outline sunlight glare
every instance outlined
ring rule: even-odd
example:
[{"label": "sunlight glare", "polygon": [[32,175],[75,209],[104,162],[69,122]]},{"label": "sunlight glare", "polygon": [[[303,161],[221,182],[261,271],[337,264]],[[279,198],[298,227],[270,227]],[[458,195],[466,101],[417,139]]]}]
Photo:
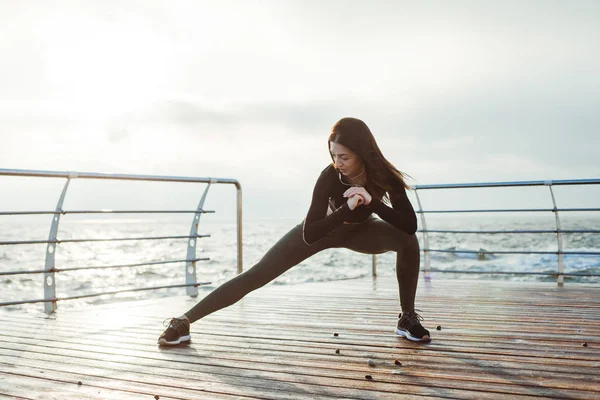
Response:
[{"label": "sunlight glare", "polygon": [[[47,71],[54,98],[64,105],[66,112],[74,112],[82,118],[103,122],[121,112],[130,110],[132,106],[139,107],[160,96],[165,80],[173,74],[169,70],[169,63],[164,61],[169,59],[169,47],[161,38],[149,32],[124,32],[119,29],[108,29],[93,20],[83,19],[77,22],[70,21],[66,25],[56,24],[49,32],[47,55]],[[147,35],[154,36],[149,41]]]}]

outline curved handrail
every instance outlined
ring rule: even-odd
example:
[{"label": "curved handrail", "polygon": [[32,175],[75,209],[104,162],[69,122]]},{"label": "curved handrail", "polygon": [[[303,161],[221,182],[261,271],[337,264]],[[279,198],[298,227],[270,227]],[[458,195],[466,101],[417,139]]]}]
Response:
[{"label": "curved handrail", "polygon": [[[52,312],[56,310],[58,301],[120,293],[144,290],[154,290],[166,288],[185,287],[188,293],[193,296],[197,294],[197,287],[206,283],[196,283],[195,265],[197,261],[209,260],[206,258],[196,258],[195,240],[211,236],[196,234],[200,215],[206,213],[214,213],[214,211],[204,210],[203,206],[210,184],[231,184],[236,187],[237,197],[237,269],[239,274],[243,269],[242,234],[242,202],[241,185],[238,180],[229,178],[169,176],[151,175],[121,174],[93,173],[89,172],[6,169],[0,169],[0,176],[34,177],[47,178],[65,178],[66,181],[55,211],[0,211],[0,216],[15,215],[54,215],[48,240],[0,241],[0,246],[32,244],[46,244],[46,264],[44,270],[15,271],[0,272],[0,276],[39,273],[44,273],[44,299],[0,303],[0,306],[44,302],[46,312]],[[71,179],[93,179],[164,182],[206,183],[207,187],[196,210],[63,210],[62,205],[66,196]],[[147,237],[91,238],[61,240],[57,238],[60,216],[68,214],[155,214],[158,213],[194,213],[190,235],[151,236]],[[56,297],[56,285],[55,274],[59,272],[89,269],[122,268],[138,266],[163,264],[181,262],[186,262],[185,273],[186,283],[182,285],[171,285],[146,288],[138,288],[68,297]],[[154,261],[143,263],[67,268],[56,268],[54,263],[57,245],[64,243],[103,242],[151,240],[168,240],[171,239],[188,239],[187,258],[180,260]]]},{"label": "curved handrail", "polygon": [[[430,278],[429,272],[445,272],[452,273],[456,270],[431,269],[431,252],[482,254],[550,254],[557,255],[557,284],[562,287],[564,281],[564,276],[598,276],[598,274],[564,274],[564,255],[575,255],[598,256],[600,252],[590,251],[563,251],[562,234],[586,233],[597,234],[600,230],[592,229],[561,229],[559,216],[559,212],[599,212],[600,208],[596,207],[572,208],[558,208],[552,189],[553,186],[586,185],[600,185],[600,179],[571,179],[569,180],[556,180],[489,182],[457,183],[443,184],[414,185],[410,187],[415,193],[419,207],[416,213],[420,215],[423,228],[417,231],[422,234],[424,245],[423,251],[424,255],[424,266],[423,273],[426,280]],[[533,186],[548,187],[551,197],[553,208],[490,209],[459,209],[429,210],[423,209],[418,192],[424,190],[460,189],[483,188],[530,187]],[[556,230],[468,230],[437,230],[427,229],[425,214],[483,213],[523,213],[521,212],[534,213],[552,212],[555,216]],[[557,236],[557,251],[509,251],[461,250],[435,249],[430,247],[430,240],[429,233],[483,234],[499,234],[552,233]],[[507,273],[499,271],[461,271],[461,273],[486,273],[490,274]],[[541,273],[531,272],[519,272],[520,275],[538,275]],[[373,255],[373,270],[375,271],[377,259]]]},{"label": "curved handrail", "polygon": [[556,186],[561,185],[579,185],[600,184],[600,179],[571,179],[569,180],[556,180],[522,181],[487,182],[462,183],[440,184],[425,184],[411,185],[411,188],[419,190],[440,189],[469,188],[509,187],[540,186],[547,186],[552,185]]}]

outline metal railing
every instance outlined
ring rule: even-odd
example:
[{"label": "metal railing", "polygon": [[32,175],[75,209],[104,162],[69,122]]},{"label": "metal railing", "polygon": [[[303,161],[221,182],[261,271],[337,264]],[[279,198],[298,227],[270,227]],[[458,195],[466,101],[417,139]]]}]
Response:
[{"label": "metal railing", "polygon": [[[473,183],[417,185],[411,187],[415,194],[418,206],[416,213],[420,216],[422,228],[418,231],[422,234],[424,248],[422,249],[424,257],[423,272],[425,279],[430,280],[430,272],[472,274],[496,274],[556,276],[558,286],[564,286],[564,276],[587,276],[599,277],[600,274],[574,273],[564,273],[564,255],[582,255],[599,256],[600,252],[590,251],[564,251],[563,234],[583,233],[600,234],[600,230],[588,229],[569,230],[561,229],[559,212],[599,212],[600,208],[558,208],[552,186],[595,185],[600,184],[600,179],[582,179],[574,180],[528,181]],[[419,191],[430,190],[517,187],[532,187],[534,186],[548,187],[552,202],[554,208],[500,209],[469,209],[447,210],[424,210],[419,195]],[[531,213],[553,212],[555,219],[556,229],[550,230],[435,230],[427,229],[426,214],[473,213]],[[557,272],[553,274],[542,272],[504,271],[482,271],[439,269],[431,269],[431,256],[432,252],[447,253],[462,253],[482,255],[491,254],[545,254],[557,256]],[[489,235],[500,234],[552,233],[556,235],[557,251],[539,251],[531,250],[515,251],[493,250],[455,250],[431,248],[430,243],[429,233],[478,234]],[[372,263],[372,274],[376,275],[377,260],[373,254]]]},{"label": "metal railing", "polygon": [[[196,271],[196,262],[208,260],[208,258],[196,258],[196,244],[198,239],[209,236],[197,234],[201,215],[215,212],[204,209],[204,204],[211,184],[235,184],[237,195],[237,269],[239,274],[243,271],[242,237],[242,192],[240,183],[236,179],[141,175],[114,174],[0,169],[0,176],[55,178],[65,178],[66,180],[54,211],[1,211],[0,216],[17,215],[53,215],[48,240],[21,240],[0,242],[0,246],[39,244],[47,244],[44,269],[0,272],[0,275],[43,274],[44,298],[0,303],[1,306],[26,304],[43,302],[46,313],[56,312],[58,301],[77,299],[129,292],[185,287],[188,295],[197,296],[199,287],[210,282],[197,282]],[[69,185],[72,179],[88,179],[167,182],[206,183],[207,185],[195,210],[63,210],[63,205]],[[60,216],[70,214],[170,214],[169,213],[194,214],[189,235],[142,237],[96,238],[58,240]],[[79,267],[73,268],[57,268],[55,264],[55,256],[58,244],[66,243],[159,240],[171,240],[173,239],[187,239],[187,251],[185,259],[127,264]],[[148,287],[111,291],[66,297],[56,297],[56,273],[66,271],[120,268],[165,264],[185,262],[185,284]]]}]

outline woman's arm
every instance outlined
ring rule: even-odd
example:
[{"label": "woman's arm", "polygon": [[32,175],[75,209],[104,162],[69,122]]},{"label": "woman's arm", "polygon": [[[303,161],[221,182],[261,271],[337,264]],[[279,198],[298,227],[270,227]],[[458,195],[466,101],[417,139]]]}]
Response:
[{"label": "woman's arm", "polygon": [[328,167],[321,174],[315,185],[311,203],[306,217],[304,221],[303,232],[303,238],[306,243],[310,245],[323,238],[335,228],[342,224],[352,211],[347,202],[327,216],[327,212],[329,197],[329,190],[331,183],[331,174]]},{"label": "woman's arm", "polygon": [[368,207],[382,219],[399,229],[409,234],[414,234],[417,229],[417,219],[413,208],[407,196],[406,191],[402,186],[389,192],[389,196],[391,201],[392,207],[388,206],[380,200],[373,197]]}]

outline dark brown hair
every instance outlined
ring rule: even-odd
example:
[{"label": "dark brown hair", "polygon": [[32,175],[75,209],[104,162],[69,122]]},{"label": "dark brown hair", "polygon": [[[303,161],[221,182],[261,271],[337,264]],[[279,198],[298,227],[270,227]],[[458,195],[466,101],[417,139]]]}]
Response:
[{"label": "dark brown hair", "polygon": [[366,171],[368,180],[367,189],[370,189],[380,198],[396,184],[400,184],[406,189],[410,189],[405,180],[405,174],[400,171],[384,157],[376,142],[372,133],[366,124],[361,120],[356,118],[346,117],[336,122],[332,128],[328,141],[328,150],[331,142],[337,143],[347,147],[361,157]]}]

